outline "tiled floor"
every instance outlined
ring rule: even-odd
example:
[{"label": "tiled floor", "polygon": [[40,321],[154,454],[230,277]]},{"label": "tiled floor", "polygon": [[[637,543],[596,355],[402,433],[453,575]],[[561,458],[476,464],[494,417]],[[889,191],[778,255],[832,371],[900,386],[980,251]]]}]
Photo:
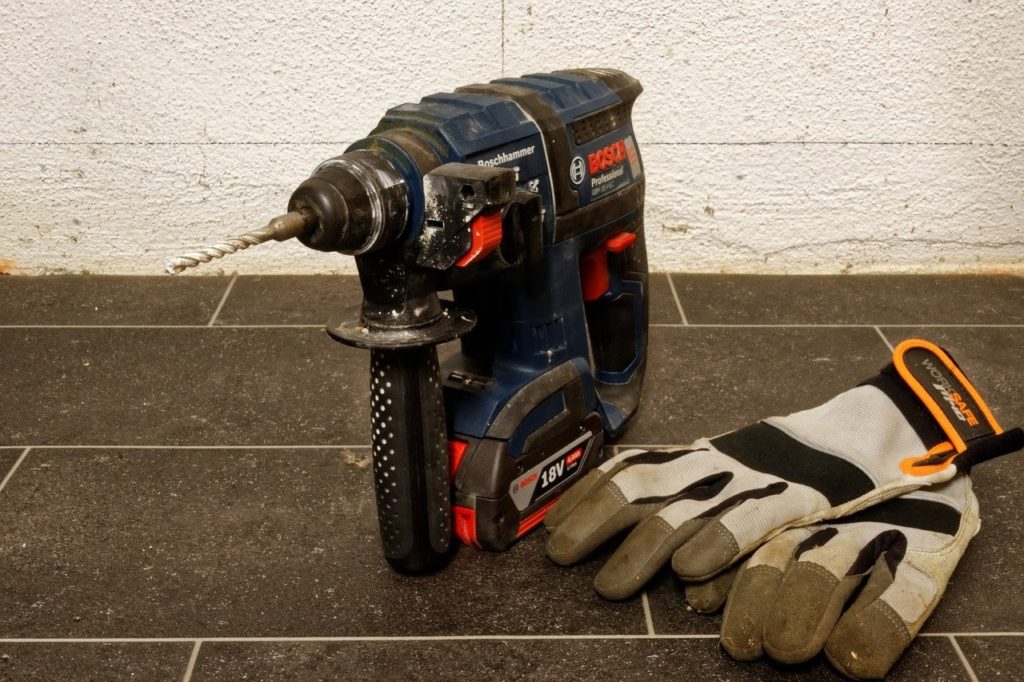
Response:
[{"label": "tiled floor", "polygon": [[[446,571],[431,577],[398,576],[385,565],[378,549],[368,456],[367,356],[329,341],[321,326],[331,311],[359,301],[355,279],[302,277],[54,278],[0,278],[0,657],[0,680],[477,679],[837,679],[821,660],[798,668],[734,663],[717,648],[717,620],[685,611],[675,579],[664,573],[640,597],[620,603],[603,602],[589,587],[599,560],[564,570],[546,561],[540,531],[502,555],[462,549]],[[748,277],[653,275],[651,353],[643,407],[620,445],[671,445],[820,402],[876,371],[887,360],[888,345],[915,334],[940,341],[966,365],[1004,423],[1024,423],[1024,279],[1010,277]],[[1024,467],[1007,457],[974,472],[984,523],[925,632],[893,672],[893,679],[1021,679],[1024,675]]]}]

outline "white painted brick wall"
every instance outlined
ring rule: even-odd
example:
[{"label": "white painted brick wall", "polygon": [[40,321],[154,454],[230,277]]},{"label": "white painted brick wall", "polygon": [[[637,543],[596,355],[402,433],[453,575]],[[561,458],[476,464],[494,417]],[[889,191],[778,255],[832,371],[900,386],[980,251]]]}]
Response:
[{"label": "white painted brick wall", "polygon": [[[454,86],[533,71],[597,65],[626,69],[647,88],[635,109],[637,134],[648,170],[648,240],[653,268],[692,271],[778,272],[1024,270],[1024,4],[1016,0],[783,0],[768,2],[636,0],[632,2],[525,0],[345,0],[335,3],[296,0],[189,3],[24,1],[0,5],[0,272],[158,273],[164,256],[260,224],[283,208],[291,189],[319,162],[370,130],[387,107]],[[252,272],[352,272],[351,259],[276,243],[223,262],[222,269]]]}]

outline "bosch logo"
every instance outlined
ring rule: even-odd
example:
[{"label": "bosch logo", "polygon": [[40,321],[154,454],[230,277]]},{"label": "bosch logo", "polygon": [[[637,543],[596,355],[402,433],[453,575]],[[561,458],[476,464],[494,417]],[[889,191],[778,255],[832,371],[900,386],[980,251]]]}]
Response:
[{"label": "bosch logo", "polygon": [[577,155],[572,161],[570,167],[570,178],[573,183],[577,185],[581,184],[585,178],[586,168],[586,164],[583,158]]},{"label": "bosch logo", "polygon": [[626,147],[624,140],[620,140],[588,155],[589,171],[593,175],[625,161],[628,159]]}]

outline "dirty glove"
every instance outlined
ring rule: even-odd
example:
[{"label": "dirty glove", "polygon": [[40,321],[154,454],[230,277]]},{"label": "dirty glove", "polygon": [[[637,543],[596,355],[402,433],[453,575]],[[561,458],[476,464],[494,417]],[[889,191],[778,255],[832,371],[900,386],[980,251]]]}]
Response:
[{"label": "dirty glove", "polygon": [[768,419],[719,437],[698,440],[685,449],[665,452],[625,451],[588,473],[554,505],[544,521],[551,532],[547,542],[547,555],[558,564],[574,563],[620,532],[636,526],[596,575],[595,588],[605,598],[622,599],[640,589],[671,556],[673,570],[685,581],[705,581],[786,528],[844,516],[918,488],[950,480],[960,470],[967,470],[974,463],[1022,448],[1024,436],[1020,429],[1003,432],[970,382],[942,349],[923,340],[908,340],[896,347],[891,364],[871,379],[814,409]]},{"label": "dirty glove", "polygon": [[[978,504],[967,475],[959,475],[949,482],[904,495],[832,523],[788,530],[765,543],[736,571],[726,572],[707,584],[687,586],[687,599],[697,611],[715,611],[725,598],[723,587],[732,580],[721,628],[721,644],[737,660],[755,660],[764,654],[786,664],[809,660],[824,648],[828,658],[843,674],[856,679],[882,678],[907,648],[937,604],[956,565],[979,528]],[[847,601],[859,589],[859,596],[848,606]]]}]

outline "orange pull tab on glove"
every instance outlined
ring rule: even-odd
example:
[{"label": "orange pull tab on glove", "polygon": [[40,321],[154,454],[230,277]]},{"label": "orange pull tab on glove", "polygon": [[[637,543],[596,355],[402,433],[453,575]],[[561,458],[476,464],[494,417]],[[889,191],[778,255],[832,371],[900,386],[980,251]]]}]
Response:
[{"label": "orange pull tab on glove", "polygon": [[900,464],[901,471],[912,476],[925,476],[948,467],[956,460],[958,468],[965,471],[979,462],[1020,449],[1024,444],[1024,433],[1018,428],[1005,433],[978,392],[951,357],[939,346],[920,339],[911,339],[901,342],[894,351],[893,366],[900,377],[929,412],[948,439],[919,456],[904,459]]}]

